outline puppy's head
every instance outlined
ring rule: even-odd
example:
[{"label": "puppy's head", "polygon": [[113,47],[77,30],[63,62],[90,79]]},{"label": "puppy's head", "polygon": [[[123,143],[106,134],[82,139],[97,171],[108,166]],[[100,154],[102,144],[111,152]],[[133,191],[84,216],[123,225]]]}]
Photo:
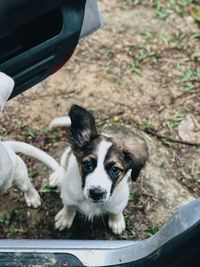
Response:
[{"label": "puppy's head", "polygon": [[82,181],[83,195],[92,201],[98,203],[107,201],[110,197],[118,184],[126,181],[131,171],[131,177],[134,182],[139,175],[140,171],[144,166],[148,157],[148,153],[145,147],[136,142],[129,143],[98,133],[95,123],[95,120],[91,113],[90,113],[83,108],[75,105],[70,109],[69,115],[71,122],[71,126],[69,130],[69,142],[76,157],[78,162]]}]

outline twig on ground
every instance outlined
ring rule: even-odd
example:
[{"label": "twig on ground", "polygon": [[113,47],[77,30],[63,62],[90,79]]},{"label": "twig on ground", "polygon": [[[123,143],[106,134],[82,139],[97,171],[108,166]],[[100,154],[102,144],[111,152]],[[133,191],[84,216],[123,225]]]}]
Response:
[{"label": "twig on ground", "polygon": [[163,139],[164,139],[170,142],[184,144],[184,145],[195,146],[200,146],[200,142],[185,141],[178,139],[173,139],[175,138],[165,136],[160,134],[156,132],[151,130],[151,129],[146,128],[145,127],[144,132],[153,136],[156,136],[157,138],[162,140]]}]

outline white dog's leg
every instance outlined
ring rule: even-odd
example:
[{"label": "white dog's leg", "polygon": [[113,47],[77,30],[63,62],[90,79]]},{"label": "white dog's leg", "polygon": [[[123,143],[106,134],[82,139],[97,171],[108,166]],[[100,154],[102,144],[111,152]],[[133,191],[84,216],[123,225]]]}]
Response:
[{"label": "white dog's leg", "polygon": [[69,229],[71,226],[73,222],[76,212],[76,208],[73,206],[66,206],[64,205],[63,209],[60,210],[57,214],[55,218],[55,228],[59,230],[60,231],[64,230],[65,228]]},{"label": "white dog's leg", "polygon": [[125,230],[125,222],[124,217],[122,213],[116,215],[114,214],[109,214],[109,217],[108,224],[114,234],[119,235]]},{"label": "white dog's leg", "polygon": [[15,183],[24,194],[25,200],[28,207],[32,206],[35,208],[36,208],[41,205],[41,201],[40,197],[38,193],[31,183],[29,178],[27,168],[24,162],[20,157],[16,155],[17,161],[17,165],[14,171],[14,181]]}]

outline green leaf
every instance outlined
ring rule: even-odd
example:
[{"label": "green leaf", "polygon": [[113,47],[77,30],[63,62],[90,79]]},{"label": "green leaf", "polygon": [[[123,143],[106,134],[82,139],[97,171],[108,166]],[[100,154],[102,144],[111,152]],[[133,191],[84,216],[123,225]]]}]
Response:
[{"label": "green leaf", "polygon": [[192,35],[192,39],[195,39],[200,38],[200,34],[197,33]]}]

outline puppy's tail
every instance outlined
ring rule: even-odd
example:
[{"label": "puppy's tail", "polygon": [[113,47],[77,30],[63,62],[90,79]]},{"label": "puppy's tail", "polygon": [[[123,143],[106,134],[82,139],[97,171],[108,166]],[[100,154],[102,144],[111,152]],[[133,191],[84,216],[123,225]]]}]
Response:
[{"label": "puppy's tail", "polygon": [[50,124],[49,125],[49,129],[51,130],[58,127],[67,127],[71,126],[71,120],[69,116],[65,116],[61,117],[58,117],[52,120]]},{"label": "puppy's tail", "polygon": [[15,141],[4,141],[2,143],[11,148],[14,152],[18,153],[22,153],[35,158],[42,162],[54,171],[59,171],[60,167],[61,168],[58,162],[52,157],[45,152],[40,149],[33,146],[29,144],[23,142]]}]

